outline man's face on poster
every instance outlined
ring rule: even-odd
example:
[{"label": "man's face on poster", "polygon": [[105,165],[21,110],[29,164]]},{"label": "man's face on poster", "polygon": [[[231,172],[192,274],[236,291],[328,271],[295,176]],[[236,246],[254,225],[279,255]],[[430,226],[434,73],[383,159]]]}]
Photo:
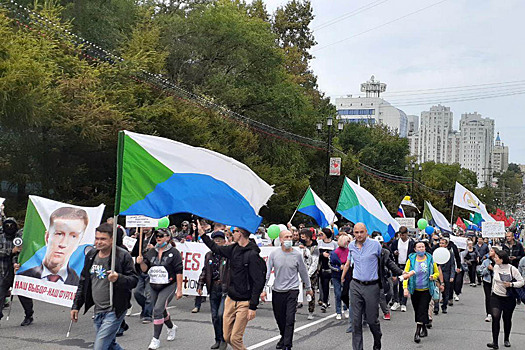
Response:
[{"label": "man's face on poster", "polygon": [[56,218],[46,233],[45,237],[47,249],[43,264],[53,273],[57,273],[61,268],[67,264],[71,255],[77,248],[80,242],[86,227],[85,222],[81,219],[68,219]]}]

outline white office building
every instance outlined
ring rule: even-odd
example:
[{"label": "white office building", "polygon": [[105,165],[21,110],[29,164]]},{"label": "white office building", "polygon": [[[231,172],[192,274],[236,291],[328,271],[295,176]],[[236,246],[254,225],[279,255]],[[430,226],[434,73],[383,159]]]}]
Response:
[{"label": "white office building", "polygon": [[346,123],[363,123],[371,125],[376,124],[382,124],[387,126],[392,132],[397,134],[401,137],[407,137],[408,133],[408,119],[406,114],[401,110],[393,106],[388,102],[381,98],[380,94],[386,90],[386,84],[375,80],[373,75],[370,80],[361,85],[361,91],[366,93],[366,97],[352,97],[352,95],[336,98],[335,103],[339,119]]},{"label": "white office building", "polygon": [[493,167],[492,164],[492,158],[494,146],[494,120],[489,118],[484,118],[476,112],[462,114],[460,122],[461,141],[460,154],[460,163],[462,167],[474,171],[477,175],[478,187],[490,186],[492,182]]}]

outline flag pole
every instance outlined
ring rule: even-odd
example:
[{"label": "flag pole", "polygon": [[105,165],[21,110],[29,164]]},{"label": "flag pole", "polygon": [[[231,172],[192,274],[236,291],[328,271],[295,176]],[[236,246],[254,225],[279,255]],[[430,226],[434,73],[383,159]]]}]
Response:
[{"label": "flag pole", "polygon": [[141,227],[137,229],[139,229],[139,256],[142,257],[142,252],[143,248],[142,250],[143,240],[143,228]]},{"label": "flag pole", "polygon": [[303,196],[295,210],[292,216],[288,222],[291,223],[291,222],[298,210],[298,207],[301,203],[306,195],[306,194],[311,187],[312,186],[309,186],[303,195]]},{"label": "flag pole", "polygon": [[[115,203],[113,221],[113,231],[112,250],[111,267],[111,271],[114,272],[116,261],[116,250],[117,228],[118,215],[120,210],[121,193],[122,183],[122,168],[124,152],[124,141],[125,135],[124,131],[119,131],[118,134],[117,153],[116,180],[116,184]],[[114,284],[110,283],[109,287],[110,301],[110,306],[113,307],[113,300]]]},{"label": "flag pole", "polygon": [[[111,268],[111,272],[115,272],[116,258],[116,249],[117,229],[117,225],[118,215],[113,216],[113,232],[112,247]],[[110,306],[113,307],[113,302],[114,284],[110,282]]]}]

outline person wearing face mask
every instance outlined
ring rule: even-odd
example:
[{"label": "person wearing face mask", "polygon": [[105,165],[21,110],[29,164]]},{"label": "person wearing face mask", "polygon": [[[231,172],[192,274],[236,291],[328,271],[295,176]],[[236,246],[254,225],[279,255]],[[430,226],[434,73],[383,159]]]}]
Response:
[{"label": "person wearing face mask", "polygon": [[[313,296],[309,275],[300,252],[293,249],[293,236],[291,232],[287,230],[283,230],[279,236],[281,244],[281,249],[275,249],[269,256],[267,263],[266,283],[267,287],[273,268],[275,277],[272,287],[272,306],[275,318],[280,332],[281,338],[277,344],[276,349],[280,349],[291,350],[293,338],[296,311],[299,292],[299,280],[298,275],[300,275],[303,284],[304,282],[307,295]],[[261,300],[265,301],[267,294],[265,290],[261,295]]]},{"label": "person wearing face mask", "polygon": [[405,271],[410,277],[403,282],[404,296],[408,298],[411,294],[412,304],[414,309],[416,325],[416,332],[414,336],[414,342],[420,343],[422,337],[426,337],[428,333],[426,325],[429,324],[429,317],[428,312],[431,299],[435,292],[436,287],[435,282],[439,277],[439,270],[437,264],[434,263],[432,255],[426,252],[426,244],[423,242],[417,242],[415,246],[415,253],[410,254],[406,262]]},{"label": "person wearing face mask", "polygon": [[136,260],[143,272],[148,274],[150,278],[151,294],[151,301],[154,306],[153,311],[154,334],[149,347],[150,350],[154,350],[160,348],[160,335],[164,323],[168,327],[167,334],[167,340],[172,341],[175,339],[177,326],[172,323],[169,313],[166,308],[175,295],[178,301],[182,296],[182,282],[183,266],[180,252],[170,244],[171,236],[170,232],[166,229],[160,228],[154,233],[156,241],[155,249],[151,249],[143,256],[139,256]]}]

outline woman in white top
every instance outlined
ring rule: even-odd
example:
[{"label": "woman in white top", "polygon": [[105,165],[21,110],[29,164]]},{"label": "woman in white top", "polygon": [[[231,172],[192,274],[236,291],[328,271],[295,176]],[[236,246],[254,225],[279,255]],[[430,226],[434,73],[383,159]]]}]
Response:
[{"label": "woman in white top", "polygon": [[516,298],[507,295],[507,289],[511,287],[519,288],[524,285],[524,280],[517,268],[511,265],[509,257],[505,251],[493,248],[495,252],[494,259],[496,265],[493,267],[493,279],[491,300],[492,316],[492,333],[493,339],[492,343],[488,343],[487,347],[494,349],[499,349],[498,340],[500,329],[500,319],[503,318],[504,330],[504,347],[511,347],[509,340],[512,322],[512,315],[516,305]]}]

